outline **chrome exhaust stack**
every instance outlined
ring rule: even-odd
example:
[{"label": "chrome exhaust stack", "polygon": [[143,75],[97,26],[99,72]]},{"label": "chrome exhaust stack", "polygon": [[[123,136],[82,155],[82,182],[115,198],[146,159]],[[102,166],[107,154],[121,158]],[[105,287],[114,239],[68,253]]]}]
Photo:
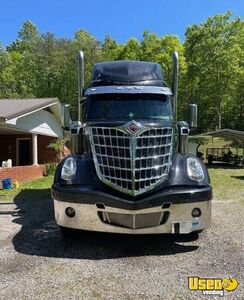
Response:
[{"label": "chrome exhaust stack", "polygon": [[182,154],[186,154],[188,151],[188,143],[189,127],[187,122],[183,121],[177,122],[177,103],[178,87],[178,83],[179,63],[179,59],[178,52],[174,51],[172,54],[173,73],[172,84],[173,101],[172,104],[173,108],[173,112],[175,124],[177,124],[178,134],[178,152]]},{"label": "chrome exhaust stack", "polygon": [[172,102],[174,118],[175,124],[177,124],[178,134],[178,152],[182,154],[184,154],[188,153],[188,138],[190,130],[190,129],[194,129],[197,128],[197,105],[195,104],[189,104],[188,109],[188,122],[183,121],[177,122],[177,106],[178,84],[179,62],[179,57],[177,51],[174,51],[172,55],[173,69],[172,88],[173,98],[173,102]]},{"label": "chrome exhaust stack", "polygon": [[77,120],[80,121],[82,121],[82,117],[83,113],[81,107],[82,109],[81,103],[83,99],[84,80],[84,55],[83,51],[80,50],[78,53],[77,57],[78,63],[78,116]]},{"label": "chrome exhaust stack", "polygon": [[80,50],[77,55],[78,67],[77,66],[78,76],[78,101],[77,105],[78,111],[77,121],[72,122],[72,124],[70,128],[71,138],[71,149],[72,153],[82,154],[84,149],[83,144],[83,126],[82,122],[83,122],[82,118],[83,114],[82,109],[83,94],[84,84],[84,55],[83,51]]},{"label": "chrome exhaust stack", "polygon": [[173,71],[172,85],[173,101],[173,107],[174,119],[176,123],[177,121],[177,103],[178,85],[178,80],[179,64],[179,60],[178,53],[179,52],[175,51],[172,53]]}]

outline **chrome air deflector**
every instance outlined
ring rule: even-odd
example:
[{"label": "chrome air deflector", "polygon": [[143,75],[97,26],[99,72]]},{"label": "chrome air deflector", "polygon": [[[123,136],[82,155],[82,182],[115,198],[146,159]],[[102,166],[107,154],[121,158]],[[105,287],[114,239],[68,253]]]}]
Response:
[{"label": "chrome air deflector", "polygon": [[171,163],[172,149],[172,139],[173,133],[171,127],[156,128],[148,126],[144,126],[136,121],[131,121],[120,127],[90,127],[89,130],[90,143],[96,170],[98,176],[101,181],[119,191],[133,196],[141,194],[153,188],[158,184],[163,182],[167,177]]}]

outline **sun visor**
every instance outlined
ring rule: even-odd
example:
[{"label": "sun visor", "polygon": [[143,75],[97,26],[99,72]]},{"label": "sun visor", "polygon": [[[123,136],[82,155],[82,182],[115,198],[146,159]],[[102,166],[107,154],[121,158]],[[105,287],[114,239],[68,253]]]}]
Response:
[{"label": "sun visor", "polygon": [[95,64],[93,70],[91,83],[90,87],[104,86],[109,85],[129,85],[158,86],[162,87],[166,86],[163,80],[162,70],[160,65],[156,63],[143,62],[139,61],[115,61],[111,62],[104,62]]}]

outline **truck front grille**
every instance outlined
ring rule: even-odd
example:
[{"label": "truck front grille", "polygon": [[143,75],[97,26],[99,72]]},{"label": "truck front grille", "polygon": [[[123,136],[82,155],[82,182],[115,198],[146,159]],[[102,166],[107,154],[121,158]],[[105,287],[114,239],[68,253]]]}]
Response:
[{"label": "truck front grille", "polygon": [[168,127],[162,128],[142,128],[135,134],[122,127],[117,128],[95,127],[90,127],[90,139],[92,152],[97,174],[101,181],[122,192],[132,195],[137,195],[151,189],[157,184],[164,181],[168,174],[171,162],[172,146],[172,128]]}]

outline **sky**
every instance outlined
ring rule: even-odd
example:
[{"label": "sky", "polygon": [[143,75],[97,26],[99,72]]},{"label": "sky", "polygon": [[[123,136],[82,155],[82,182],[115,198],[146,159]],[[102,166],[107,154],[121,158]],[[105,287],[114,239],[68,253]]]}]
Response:
[{"label": "sky", "polygon": [[182,41],[184,40],[184,34],[187,27],[193,24],[204,22],[208,16],[225,12],[231,10],[235,17],[239,16],[244,20],[244,0],[179,0],[177,1],[163,0],[59,0],[0,0],[0,41],[6,46],[15,40],[22,25],[25,20],[31,20],[38,28],[41,33],[48,32],[52,32],[58,37],[73,38],[75,32],[80,29],[85,29],[96,37],[101,42],[107,34],[121,43],[126,42],[130,37],[134,37],[140,40],[145,29],[155,33],[160,36],[167,34],[174,34],[179,36]]}]

